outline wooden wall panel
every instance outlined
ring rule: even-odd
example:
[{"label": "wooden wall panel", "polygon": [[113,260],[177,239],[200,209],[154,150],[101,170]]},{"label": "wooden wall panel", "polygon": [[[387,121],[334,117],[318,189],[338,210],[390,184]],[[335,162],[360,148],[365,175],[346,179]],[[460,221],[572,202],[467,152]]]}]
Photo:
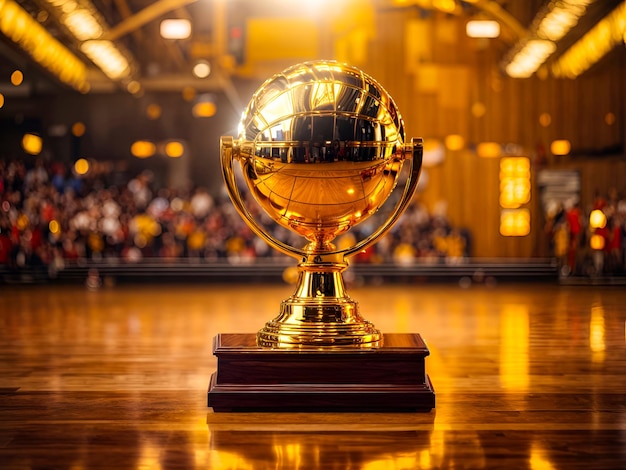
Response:
[{"label": "wooden wall panel", "polygon": [[[530,257],[547,255],[547,250],[536,187],[528,207],[531,212],[531,234],[524,237],[504,237],[499,234],[500,211],[499,202],[499,159],[481,159],[475,153],[476,144],[486,141],[514,144],[534,162],[545,152],[548,166],[556,168],[579,168],[582,176],[582,201],[589,201],[596,189],[607,190],[611,185],[626,191],[626,161],[624,153],[626,77],[626,52],[614,54],[609,64],[591,70],[577,80],[554,79],[545,70],[528,79],[511,79],[501,72],[498,63],[507,45],[494,41],[488,43],[464,38],[463,21],[434,13],[426,20],[407,10],[378,11],[376,40],[371,43],[367,69],[394,97],[406,122],[407,137],[444,139],[447,134],[460,134],[465,138],[466,149],[455,152],[447,151],[444,163],[434,168],[426,168],[429,184],[417,197],[432,210],[439,201],[447,201],[449,219],[453,225],[468,229],[473,235],[473,257]],[[550,142],[563,138],[569,139],[575,152],[586,152],[587,157],[556,157],[549,154]],[[592,155],[610,147],[619,149],[616,157],[608,158]],[[484,104],[484,115],[476,117],[471,111],[474,103]],[[543,127],[538,119],[542,113],[550,114],[551,124]],[[604,120],[607,112],[615,113],[615,123],[609,126]]]}]

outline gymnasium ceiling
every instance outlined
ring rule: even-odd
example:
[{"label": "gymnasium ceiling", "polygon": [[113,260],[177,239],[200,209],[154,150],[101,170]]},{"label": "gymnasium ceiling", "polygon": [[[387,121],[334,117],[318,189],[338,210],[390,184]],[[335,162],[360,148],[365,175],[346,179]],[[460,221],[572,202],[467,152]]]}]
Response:
[{"label": "gymnasium ceiling", "polygon": [[[64,92],[73,88],[85,93],[110,92],[129,89],[133,92],[180,90],[190,86],[197,91],[222,91],[236,107],[238,98],[234,81],[243,78],[264,79],[270,71],[276,71],[303,59],[340,56],[346,41],[365,36],[376,23],[376,16],[394,10],[428,19],[437,15],[449,15],[463,21],[477,18],[497,20],[501,24],[500,50],[510,52],[531,32],[533,23],[550,2],[529,0],[262,0],[0,0],[0,12],[4,7],[5,23],[8,2],[16,4],[47,32],[45,42],[55,39],[75,57],[85,69],[85,79],[78,83],[62,83],[58,75],[43,67],[13,38],[0,33],[0,92],[6,96]],[[102,29],[100,39],[110,39],[129,63],[128,69],[121,77],[112,80],[88,58],[80,40],[69,30],[64,19],[65,11],[83,7],[93,13]],[[555,55],[573,43],[618,5],[621,0],[597,0],[587,5],[585,14],[578,23],[560,42]],[[163,39],[160,34],[161,20],[174,18],[190,20],[192,34],[186,40]],[[211,74],[206,78],[196,78],[191,69],[199,61],[205,61],[211,66]],[[24,71],[24,87],[11,87],[8,78],[17,67]]]}]

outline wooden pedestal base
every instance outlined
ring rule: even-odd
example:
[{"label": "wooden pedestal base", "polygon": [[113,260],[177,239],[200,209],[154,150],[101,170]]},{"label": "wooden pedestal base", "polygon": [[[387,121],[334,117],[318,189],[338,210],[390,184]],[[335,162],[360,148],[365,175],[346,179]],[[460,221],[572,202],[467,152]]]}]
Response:
[{"label": "wooden pedestal base", "polygon": [[435,393],[425,369],[425,357],[429,355],[429,350],[419,334],[384,334],[384,347],[375,349],[333,350],[305,350],[273,349],[256,346],[256,334],[220,334],[214,338],[214,353],[218,361],[217,371],[212,375],[208,392],[208,405],[216,412],[245,411],[297,411],[304,412],[327,411],[369,411],[376,412],[429,411],[435,407]]}]

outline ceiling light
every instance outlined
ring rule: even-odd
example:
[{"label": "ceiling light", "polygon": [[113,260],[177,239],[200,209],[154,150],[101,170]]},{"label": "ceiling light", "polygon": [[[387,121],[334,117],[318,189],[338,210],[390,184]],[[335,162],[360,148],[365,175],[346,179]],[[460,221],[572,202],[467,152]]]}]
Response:
[{"label": "ceiling light", "polygon": [[580,17],[585,14],[587,5],[593,2],[593,0],[562,0],[562,1],[550,3],[547,8],[542,12],[544,16],[539,22],[537,28],[537,36],[545,38],[554,41],[558,41],[570,31],[578,22]]},{"label": "ceiling light", "polygon": [[513,58],[505,68],[506,73],[510,76],[516,78],[526,78],[531,76],[555,50],[556,46],[553,42],[546,40],[540,40],[537,39],[529,41],[515,54]]},{"label": "ceiling light", "polygon": [[556,42],[565,36],[571,29],[577,25],[580,18],[586,13],[586,7],[595,0],[561,0],[545,2],[547,3],[537,14],[529,29],[527,37],[518,43],[508,55],[503,67],[508,75],[515,78],[526,78],[531,76],[548,58],[556,49]]},{"label": "ceiling light", "polygon": [[94,5],[91,0],[45,0],[55,9],[55,13],[61,22],[80,44],[80,50],[111,80],[129,79],[132,72],[132,56],[120,46],[115,44],[111,41],[109,27],[105,19]]},{"label": "ceiling light", "polygon": [[130,67],[127,60],[111,41],[105,40],[91,40],[83,43],[80,48],[108,77],[114,80],[128,76],[130,73]]},{"label": "ceiling light", "polygon": [[468,37],[475,38],[495,38],[499,37],[500,33],[500,25],[497,21],[489,20],[470,20],[466,25],[466,33]]},{"label": "ceiling light", "polygon": [[560,57],[553,67],[554,76],[561,77],[574,78],[581,74],[598,61],[614,47],[621,43],[626,42],[626,2],[622,2],[618,7],[614,9],[611,13],[601,20],[578,41]]},{"label": "ceiling light", "polygon": [[103,30],[101,26],[94,16],[87,9],[79,9],[73,11],[62,18],[63,23],[78,40],[83,41],[94,39],[98,39],[103,34]]},{"label": "ceiling light", "polygon": [[201,60],[196,63],[193,68],[193,73],[196,77],[201,78],[206,78],[210,75],[211,71],[211,69],[210,65],[207,61]]},{"label": "ceiling light", "polygon": [[53,74],[62,82],[82,92],[88,91],[89,86],[87,79],[87,70],[85,64],[56,39],[26,11],[13,0],[2,0],[0,4],[0,31],[32,57],[37,63]]},{"label": "ceiling light", "polygon": [[167,39],[186,39],[190,37],[191,33],[191,24],[189,20],[185,19],[164,19],[160,24],[160,34],[162,38]]}]

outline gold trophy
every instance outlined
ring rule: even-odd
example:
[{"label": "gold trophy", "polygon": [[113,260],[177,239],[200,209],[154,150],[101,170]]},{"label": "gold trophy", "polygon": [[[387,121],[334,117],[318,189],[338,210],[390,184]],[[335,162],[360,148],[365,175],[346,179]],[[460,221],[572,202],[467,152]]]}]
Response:
[{"label": "gold trophy", "polygon": [[[215,408],[233,408],[219,405],[220,377],[227,381],[231,370],[220,370],[220,358],[231,367],[236,355],[227,360],[224,355],[257,352],[266,358],[282,356],[288,362],[302,359],[307,364],[321,359],[322,369],[327,361],[340,357],[347,361],[341,367],[353,368],[353,362],[365,358],[351,353],[406,348],[395,334],[392,342],[361,316],[357,302],[347,295],[342,274],[347,269],[349,258],[371,246],[390,229],[407,207],[417,187],[422,161],[422,140],[417,138],[406,144],[403,120],[392,98],[378,82],[357,68],[332,61],[314,61],[293,66],[269,79],[256,91],[242,117],[239,138],[221,137],[221,163],[227,191],[236,209],[248,226],[274,249],[299,260],[299,276],[295,293],[281,303],[279,314],[257,333],[254,342],[250,337],[218,336],[213,348],[218,360],[213,403],[209,392],[209,404]],[[404,164],[410,165],[401,195],[386,217],[372,233],[348,248],[338,249],[332,241],[376,213],[395,190]],[[280,240],[263,227],[246,201],[246,190],[260,207],[279,225],[303,237],[303,247],[297,247]],[[279,384],[294,383],[301,387],[301,380],[292,378],[300,364],[272,380]],[[318,377],[317,387],[335,379]],[[240,189],[238,174],[246,186]],[[241,173],[236,172],[235,162],[239,162]],[[283,361],[273,364],[284,370]],[[424,344],[421,352],[429,353]]]}]

